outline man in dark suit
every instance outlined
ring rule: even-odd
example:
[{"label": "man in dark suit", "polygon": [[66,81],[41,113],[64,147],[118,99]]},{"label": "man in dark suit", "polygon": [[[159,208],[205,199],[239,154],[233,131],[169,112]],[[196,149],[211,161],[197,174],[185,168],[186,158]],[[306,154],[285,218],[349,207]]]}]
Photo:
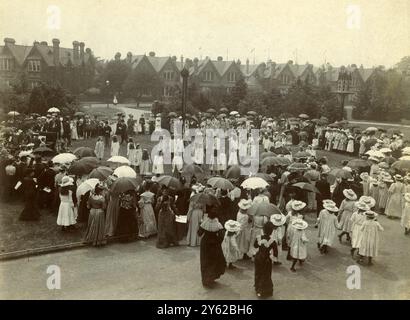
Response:
[{"label": "man in dark suit", "polygon": [[235,218],[233,212],[233,204],[231,199],[229,198],[226,190],[221,190],[221,196],[219,199],[220,203],[219,212],[219,216],[218,216],[220,224],[224,225],[226,221],[231,220],[236,220],[236,216]]}]

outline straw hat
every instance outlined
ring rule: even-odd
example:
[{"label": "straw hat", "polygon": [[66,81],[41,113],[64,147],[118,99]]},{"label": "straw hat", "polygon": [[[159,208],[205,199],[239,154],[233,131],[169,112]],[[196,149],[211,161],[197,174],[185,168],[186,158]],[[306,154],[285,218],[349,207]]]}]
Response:
[{"label": "straw hat", "polygon": [[335,205],[328,203],[326,203],[323,205],[324,209],[325,209],[331,212],[338,212],[339,210],[339,208]]},{"label": "straw hat", "polygon": [[241,228],[241,224],[237,221],[233,220],[229,220],[225,222],[224,228],[229,232],[239,232]]},{"label": "straw hat", "polygon": [[364,202],[360,201],[359,201],[355,203],[355,207],[360,210],[364,211],[368,211],[370,210],[370,206]]},{"label": "straw hat", "polygon": [[359,177],[360,177],[360,179],[364,181],[365,180],[367,181],[369,177],[369,173],[367,172],[362,172]]},{"label": "straw hat", "polygon": [[410,202],[410,193],[405,193],[404,196],[404,198],[406,202]]},{"label": "straw hat", "polygon": [[306,203],[305,203],[301,201],[295,200],[291,205],[292,210],[296,211],[300,211],[304,209],[306,207]]},{"label": "straw hat", "polygon": [[292,225],[295,229],[302,230],[306,229],[308,227],[308,223],[302,219],[296,219],[292,221]]},{"label": "straw hat", "polygon": [[387,177],[383,177],[382,180],[383,182],[392,183],[395,181],[390,177],[392,176],[385,176]]},{"label": "straw hat", "polygon": [[271,221],[273,225],[278,226],[282,226],[286,221],[286,216],[285,216],[282,214],[275,214],[270,217],[270,221]]},{"label": "straw hat", "polygon": [[332,200],[328,199],[326,199],[322,201],[323,205],[327,204],[330,205],[334,205],[335,207],[336,203]]},{"label": "straw hat", "polygon": [[373,208],[374,207],[376,203],[375,199],[369,196],[362,196],[361,198],[360,196],[359,202],[362,202],[366,204],[371,208]]},{"label": "straw hat", "polygon": [[352,200],[356,200],[357,198],[357,196],[355,192],[351,189],[344,189],[343,192],[343,194],[347,199]]},{"label": "straw hat", "polygon": [[373,161],[378,163],[381,161],[375,157],[372,156],[368,158],[368,160]]},{"label": "straw hat", "polygon": [[238,205],[240,209],[245,210],[249,209],[252,205],[252,200],[248,199],[241,199],[238,204]]},{"label": "straw hat", "polygon": [[71,177],[67,176],[64,176],[62,179],[61,183],[60,184],[61,187],[70,186],[74,185],[74,181]]}]

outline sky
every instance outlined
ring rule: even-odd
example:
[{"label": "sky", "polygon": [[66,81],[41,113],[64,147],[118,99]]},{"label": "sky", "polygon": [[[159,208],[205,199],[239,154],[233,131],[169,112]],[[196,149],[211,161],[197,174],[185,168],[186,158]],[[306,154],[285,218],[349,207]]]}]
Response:
[{"label": "sky", "polygon": [[96,56],[105,59],[112,59],[117,51],[125,57],[127,53],[142,54],[154,51],[157,56],[198,57],[215,59],[219,56],[225,58],[259,63],[270,59],[278,64],[292,60],[300,64],[308,62],[317,65],[328,62],[335,66],[353,64],[369,67],[380,65],[390,67],[397,63],[403,56],[410,55],[410,0],[210,0],[34,0],[0,0],[0,38],[10,37],[15,39],[17,44],[31,45],[34,40],[51,42],[52,38],[59,38],[63,47],[72,47],[73,40],[82,41],[91,48]]}]

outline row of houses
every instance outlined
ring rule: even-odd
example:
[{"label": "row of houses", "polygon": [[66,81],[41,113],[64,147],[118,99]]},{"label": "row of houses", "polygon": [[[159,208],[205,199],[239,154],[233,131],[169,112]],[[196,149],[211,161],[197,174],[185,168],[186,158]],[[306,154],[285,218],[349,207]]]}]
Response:
[{"label": "row of houses", "polygon": [[28,90],[32,89],[37,86],[42,82],[47,82],[58,83],[66,89],[73,93],[79,93],[92,86],[95,78],[95,60],[92,52],[90,48],[85,48],[84,42],[73,41],[73,48],[61,48],[59,39],[53,39],[51,46],[45,41],[40,42],[36,41],[31,45],[22,45],[16,44],[15,40],[11,38],[4,38],[4,45],[0,46],[0,90],[8,90],[18,79],[23,79]]},{"label": "row of houses", "polygon": [[[154,73],[162,79],[162,88],[161,97],[166,98],[171,96],[176,88],[180,87],[181,81],[180,73],[184,67],[189,70],[189,82],[197,87],[203,93],[211,97],[217,94],[229,93],[240,78],[244,79],[250,91],[263,91],[268,92],[275,88],[282,94],[286,94],[291,86],[298,80],[308,83],[314,86],[329,85],[333,91],[348,90],[347,101],[353,101],[354,96],[363,84],[367,82],[381,68],[366,68],[353,65],[338,67],[333,67],[329,64],[320,67],[316,67],[308,63],[302,65],[289,61],[285,63],[276,63],[271,60],[257,64],[251,64],[248,59],[243,63],[239,60],[224,60],[221,56],[214,60],[208,57],[204,59],[185,59],[181,56],[178,60],[176,56],[168,57],[157,57],[153,51],[146,55],[133,55],[130,51],[124,60],[129,63],[134,71],[149,72]],[[340,74],[349,74],[348,88],[341,88]],[[121,59],[121,55],[117,53],[115,59]],[[347,86],[345,81],[342,86]]]},{"label": "row of houses", "polygon": [[[333,67],[329,64],[317,68],[311,64],[298,64],[291,61],[284,63],[277,63],[271,60],[257,64],[251,64],[248,58],[244,64],[239,60],[225,60],[220,56],[215,60],[208,57],[204,59],[185,59],[181,56],[178,60],[176,56],[158,57],[153,51],[143,55],[134,55],[129,51],[123,60],[120,53],[115,54],[115,60],[122,60],[129,64],[135,72],[153,73],[161,79],[161,89],[156,98],[169,98],[181,84],[180,72],[186,67],[189,71],[189,82],[197,87],[201,92],[210,97],[229,93],[240,78],[244,79],[250,91],[264,91],[268,92],[275,88],[282,94],[286,94],[291,86],[299,80],[315,85],[330,85],[333,91],[342,90],[342,83],[339,79],[341,74],[349,74],[348,90],[352,93],[347,97],[348,101],[352,100],[355,94],[379,69],[353,65],[345,67]],[[59,47],[60,41],[53,38],[51,46],[46,42],[35,42],[30,46],[16,44],[14,39],[4,38],[4,45],[0,47],[0,90],[8,89],[17,78],[24,73],[29,89],[33,88],[43,81],[48,82],[59,83],[66,89],[74,93],[80,93],[91,87],[95,86],[96,70],[96,61],[90,48],[86,48],[83,42],[74,41],[71,48]]]}]

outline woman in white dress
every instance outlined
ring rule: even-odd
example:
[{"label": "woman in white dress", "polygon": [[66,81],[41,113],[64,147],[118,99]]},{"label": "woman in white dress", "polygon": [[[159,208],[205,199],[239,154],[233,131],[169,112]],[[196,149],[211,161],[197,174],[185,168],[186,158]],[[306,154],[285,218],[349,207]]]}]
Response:
[{"label": "woman in white dress", "polygon": [[162,151],[159,151],[159,154],[155,155],[153,162],[153,166],[152,170],[153,174],[158,175],[163,175],[164,173],[164,160]]},{"label": "woman in white dress", "polygon": [[391,184],[391,185],[388,192],[389,192],[389,196],[387,202],[386,211],[385,209],[386,215],[390,218],[401,218],[402,214],[403,204],[403,195],[405,188],[404,184],[402,183],[403,179],[401,175],[396,174],[394,177],[395,182]]},{"label": "woman in white dress", "polygon": [[71,140],[78,140],[77,124],[76,120],[72,120],[73,121],[70,121],[71,136]]},{"label": "woman in white dress", "polygon": [[350,219],[355,209],[355,201],[357,200],[357,196],[355,192],[351,189],[344,189],[343,194],[345,197],[340,206],[339,213],[340,220],[339,227],[342,231],[338,236],[340,242],[342,242],[343,235],[346,235],[347,241],[350,242],[351,240],[350,236],[351,228],[351,221]]},{"label": "woman in white dress", "polygon": [[141,198],[138,204],[140,209],[138,221],[139,227],[139,237],[146,238],[153,235],[157,234],[157,226],[154,212],[152,204],[154,200],[155,194],[150,191],[148,184],[145,188],[145,192],[141,194]]},{"label": "woman in white dress", "polygon": [[407,235],[410,233],[410,193],[405,193],[404,196],[404,207],[402,213],[401,221],[401,225],[405,230],[404,234]]},{"label": "woman in white dress", "polygon": [[62,226],[62,231],[64,231],[76,224],[77,215],[77,211],[75,205],[76,200],[73,196],[73,192],[71,189],[74,185],[74,180],[68,176],[64,176],[60,185],[60,191],[59,195],[60,199],[60,203],[57,220],[57,225]]},{"label": "woman in white dress", "polygon": [[204,146],[202,132],[201,134],[199,130],[196,137],[195,136],[194,145],[194,163],[200,165],[202,165],[204,162]]},{"label": "woman in white dress", "polygon": [[236,134],[232,134],[229,139],[229,155],[228,166],[237,165],[238,165],[238,147],[239,149],[238,139]]},{"label": "woman in white dress", "polygon": [[296,272],[295,266],[298,261],[301,266],[307,257],[307,244],[309,240],[306,235],[305,230],[308,226],[307,222],[301,219],[297,219],[292,222],[293,233],[289,243],[290,247],[289,252],[292,259],[292,265],[290,269],[292,272]]},{"label": "woman in white dress", "polygon": [[250,222],[249,214],[248,216],[247,211],[251,206],[253,201],[249,200],[241,199],[238,204],[239,210],[237,216],[236,221],[240,223],[241,227],[239,232],[236,238],[238,245],[239,250],[241,253],[243,259],[248,259],[247,253],[249,252],[250,247],[250,243],[251,229],[252,225]]}]

